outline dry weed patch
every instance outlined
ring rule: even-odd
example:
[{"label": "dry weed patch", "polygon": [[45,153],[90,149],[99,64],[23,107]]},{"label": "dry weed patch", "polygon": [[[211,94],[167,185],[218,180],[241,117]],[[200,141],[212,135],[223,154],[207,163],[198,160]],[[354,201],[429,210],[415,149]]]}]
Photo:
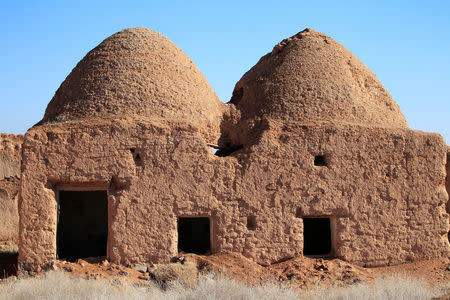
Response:
[{"label": "dry weed patch", "polygon": [[388,276],[377,278],[374,283],[363,282],[347,286],[339,286],[319,285],[302,295],[302,299],[312,299],[316,300],[329,299],[338,299],[342,300],[351,299],[383,300],[396,299],[430,299],[439,295],[442,295],[444,292],[427,284],[425,280],[417,278],[405,277],[401,275],[392,275]]},{"label": "dry weed patch", "polygon": [[[397,276],[382,277],[371,283],[364,282],[343,287],[324,285],[319,285],[307,291],[300,291],[287,284],[268,282],[264,284],[250,285],[226,277],[200,276],[195,284],[188,286],[182,281],[167,281],[162,289],[160,285],[151,281],[144,285],[133,284],[125,279],[117,279],[112,280],[102,279],[88,279],[67,274],[63,272],[51,271],[40,277],[17,280],[6,280],[0,283],[0,300],[19,300],[42,299],[56,300],[63,299],[96,299],[100,300],[107,299],[181,299],[185,300],[242,299],[252,299],[256,300],[271,299],[373,299],[430,299],[446,293],[426,284],[424,280]],[[160,269],[161,274],[169,278],[174,270],[170,269]],[[190,274],[187,271],[184,275]]]}]

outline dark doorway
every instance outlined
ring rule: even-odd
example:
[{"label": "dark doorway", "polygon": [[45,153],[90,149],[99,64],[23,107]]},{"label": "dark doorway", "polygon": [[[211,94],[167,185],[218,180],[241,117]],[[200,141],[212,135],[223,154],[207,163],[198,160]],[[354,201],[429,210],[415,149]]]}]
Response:
[{"label": "dark doorway", "polygon": [[65,259],[69,261],[75,261],[80,258],[107,256],[106,255],[108,224],[108,216],[107,191],[59,191],[59,208],[57,232],[57,254],[59,259]]},{"label": "dark doorway", "polygon": [[17,274],[18,253],[16,252],[0,252],[0,279],[6,278],[10,276],[16,276]]},{"label": "dark doorway", "polygon": [[303,254],[307,256],[323,256],[331,254],[331,248],[332,244],[331,239],[331,233],[330,218],[303,218],[304,230],[304,243]]},{"label": "dark doorway", "polygon": [[210,233],[210,219],[206,217],[190,218],[178,218],[178,250],[186,253],[205,254],[211,251]]}]

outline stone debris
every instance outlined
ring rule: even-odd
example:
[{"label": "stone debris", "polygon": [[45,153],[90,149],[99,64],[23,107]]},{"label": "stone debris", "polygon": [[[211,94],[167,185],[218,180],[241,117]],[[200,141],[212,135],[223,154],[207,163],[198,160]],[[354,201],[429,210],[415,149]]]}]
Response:
[{"label": "stone debris", "polygon": [[142,273],[146,273],[148,270],[148,266],[143,264],[134,264],[130,267],[133,269],[138,271]]},{"label": "stone debris", "polygon": [[139,278],[137,279],[146,280],[144,281],[149,281],[150,279],[150,277],[148,276],[141,275],[137,277]]}]

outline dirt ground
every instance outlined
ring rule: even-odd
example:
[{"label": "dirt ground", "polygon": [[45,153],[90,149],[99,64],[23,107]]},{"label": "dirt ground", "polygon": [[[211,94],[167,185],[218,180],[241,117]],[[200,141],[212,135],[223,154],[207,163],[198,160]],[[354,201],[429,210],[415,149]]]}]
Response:
[{"label": "dirt ground", "polygon": [[[423,278],[428,281],[431,285],[441,287],[448,286],[450,282],[450,258],[414,262],[400,265],[383,267],[366,268],[335,259],[296,258],[264,267],[236,253],[219,253],[207,256],[188,254],[179,257],[177,264],[187,261],[195,262],[200,274],[207,274],[215,276],[220,275],[255,284],[268,281],[289,281],[300,289],[305,289],[319,283],[328,283],[336,285],[347,285],[363,281],[370,281],[381,276],[401,274],[407,276]],[[51,270],[62,270],[80,276],[91,279],[103,278],[112,279],[119,277],[128,279],[136,283],[144,284],[149,280],[154,279],[153,272],[157,266],[150,265],[142,270],[142,266],[128,268],[120,265],[110,264],[106,259],[92,259],[80,260],[76,262],[56,261],[40,272]]]}]

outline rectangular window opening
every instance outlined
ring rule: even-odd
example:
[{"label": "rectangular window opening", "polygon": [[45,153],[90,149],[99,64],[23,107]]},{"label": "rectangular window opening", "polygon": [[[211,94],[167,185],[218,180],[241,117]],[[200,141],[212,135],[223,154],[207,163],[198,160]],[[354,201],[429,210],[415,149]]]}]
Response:
[{"label": "rectangular window opening", "polygon": [[301,208],[297,208],[296,211],[296,218],[301,218],[303,215],[302,209]]},{"label": "rectangular window opening", "polygon": [[65,259],[69,261],[75,261],[80,258],[97,257],[105,257],[107,249],[108,221],[108,208],[107,191],[71,191],[61,190],[59,193],[57,235],[57,255],[58,259]]},{"label": "rectangular window opening", "polygon": [[326,158],[325,155],[316,155],[314,158],[314,165],[317,166],[327,166]]},{"label": "rectangular window opening", "polygon": [[200,254],[209,254],[211,251],[210,218],[206,217],[179,217],[178,220],[178,252]]},{"label": "rectangular window opening", "polygon": [[303,238],[304,244],[303,251],[303,255],[308,256],[313,256],[317,257],[324,256],[329,256],[332,251],[332,246],[331,225],[330,218],[303,218]]},{"label": "rectangular window opening", "polygon": [[256,230],[257,226],[256,216],[248,216],[247,219],[247,229],[250,230]]}]

